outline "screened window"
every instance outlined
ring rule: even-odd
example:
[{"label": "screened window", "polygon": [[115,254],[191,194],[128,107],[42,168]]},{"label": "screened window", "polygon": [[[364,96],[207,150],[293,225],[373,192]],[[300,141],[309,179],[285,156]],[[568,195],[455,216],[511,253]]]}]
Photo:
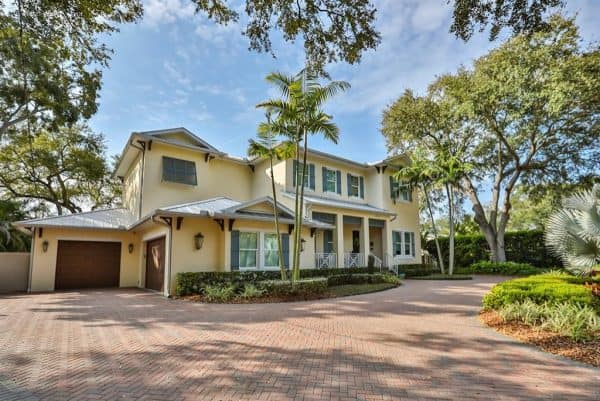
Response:
[{"label": "screened window", "polygon": [[326,191],[334,193],[338,192],[337,187],[338,189],[337,172],[338,171],[326,169],[326,177],[323,178],[326,179]]},{"label": "screened window", "polygon": [[415,236],[414,232],[393,231],[393,252],[394,256],[415,257]]},{"label": "screened window", "polygon": [[256,268],[258,265],[258,233],[252,232],[240,232],[239,239],[239,254],[240,262],[239,264],[240,268]]},{"label": "screened window", "polygon": [[[296,178],[298,183],[299,183],[303,182],[301,180],[303,168],[304,164],[302,162],[298,162],[297,164],[296,173],[297,174]],[[309,175],[310,169],[310,165],[307,165],[306,167],[304,179],[304,187],[306,188],[310,188],[310,179]]]},{"label": "screened window", "polygon": [[265,233],[264,236],[263,253],[264,251],[264,267],[275,267],[279,266],[279,256],[277,238],[277,234],[273,233]]},{"label": "screened window", "polygon": [[352,175],[350,176],[349,185],[350,183],[349,191],[349,195],[355,197],[359,197],[360,195],[360,180],[358,176],[354,176]]},{"label": "screened window", "polygon": [[197,185],[196,167],[195,162],[163,156],[163,163],[162,180],[165,181],[191,185]]}]

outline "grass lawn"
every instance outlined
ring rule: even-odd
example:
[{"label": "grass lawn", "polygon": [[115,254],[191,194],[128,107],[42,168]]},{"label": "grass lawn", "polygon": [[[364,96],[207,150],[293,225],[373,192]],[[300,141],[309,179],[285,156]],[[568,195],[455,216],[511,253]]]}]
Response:
[{"label": "grass lawn", "polygon": [[375,284],[353,284],[334,286],[330,287],[328,291],[332,297],[339,297],[355,295],[367,293],[376,292],[393,288],[397,286],[396,284],[388,283],[379,283]]},{"label": "grass lawn", "polygon": [[451,275],[445,274],[430,274],[432,275],[422,276],[418,276],[412,277],[409,279],[416,280],[471,280],[472,276],[461,274],[455,274]]}]

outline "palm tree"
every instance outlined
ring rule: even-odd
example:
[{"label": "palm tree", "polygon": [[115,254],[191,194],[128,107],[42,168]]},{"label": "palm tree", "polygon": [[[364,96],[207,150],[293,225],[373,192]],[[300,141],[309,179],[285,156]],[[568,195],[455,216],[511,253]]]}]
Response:
[{"label": "palm tree", "polygon": [[[319,134],[336,144],[339,137],[339,129],[332,121],[332,117],[321,110],[322,106],[333,96],[349,88],[349,84],[342,81],[331,81],[323,85],[319,81],[318,76],[305,69],[295,76],[289,76],[279,73],[270,73],[265,80],[280,90],[282,98],[268,100],[256,106],[261,107],[276,113],[279,127],[287,127],[282,134],[286,135],[294,146],[295,154],[295,160],[298,164],[302,151],[302,170],[297,176],[295,188],[295,222],[292,271],[292,281],[299,279],[299,268],[301,233],[302,229],[304,192],[307,162],[308,139],[309,135]],[[303,144],[303,149],[299,148]]]},{"label": "palm tree", "polygon": [[546,225],[545,238],[546,245],[561,259],[569,270],[579,274],[591,274],[596,266],[600,264],[600,185],[596,185],[590,190],[580,192],[563,200],[562,208],[554,212],[549,218]]},{"label": "palm tree", "polygon": [[279,225],[277,193],[274,176],[273,165],[273,159],[282,160],[292,158],[293,148],[289,142],[278,143],[278,133],[281,129],[278,125],[271,120],[271,112],[266,112],[266,121],[259,124],[257,138],[249,140],[248,154],[255,157],[268,158],[270,165],[270,175],[274,205],[273,207],[274,219],[278,244],[278,261],[281,273],[281,279],[286,280],[287,276],[283,258],[283,250]]}]

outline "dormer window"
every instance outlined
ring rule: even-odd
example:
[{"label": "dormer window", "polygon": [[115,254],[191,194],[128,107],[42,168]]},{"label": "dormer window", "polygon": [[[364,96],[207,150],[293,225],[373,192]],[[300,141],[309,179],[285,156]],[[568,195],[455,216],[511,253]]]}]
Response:
[{"label": "dormer window", "polygon": [[163,162],[162,169],[162,181],[172,182],[189,185],[197,185],[196,167],[195,162],[163,156],[162,161]]}]

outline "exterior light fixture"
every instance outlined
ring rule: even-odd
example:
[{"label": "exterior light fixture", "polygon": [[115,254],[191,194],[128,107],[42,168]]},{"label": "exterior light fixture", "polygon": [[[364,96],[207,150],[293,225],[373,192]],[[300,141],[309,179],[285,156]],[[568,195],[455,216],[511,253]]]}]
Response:
[{"label": "exterior light fixture", "polygon": [[128,248],[128,250],[130,254],[132,253],[134,249],[134,245],[133,243],[129,243]]},{"label": "exterior light fixture", "polygon": [[42,244],[42,248],[43,252],[47,252],[49,246],[49,242],[46,240],[44,240]]},{"label": "exterior light fixture", "polygon": [[301,239],[300,247],[300,251],[303,252],[305,249],[305,245],[306,241],[305,239]]},{"label": "exterior light fixture", "polygon": [[204,235],[201,233],[199,233],[194,236],[194,240],[195,248],[198,250],[202,249],[204,240]]}]

